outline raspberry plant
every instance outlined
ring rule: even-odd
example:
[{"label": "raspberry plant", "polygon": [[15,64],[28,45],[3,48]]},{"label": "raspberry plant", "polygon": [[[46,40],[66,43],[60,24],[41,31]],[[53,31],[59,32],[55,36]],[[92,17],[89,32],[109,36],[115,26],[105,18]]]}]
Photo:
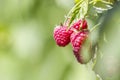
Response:
[{"label": "raspberry plant", "polygon": [[[75,4],[72,9],[68,12],[67,16],[66,16],[63,24],[58,26],[54,29],[54,34],[53,32],[54,38],[54,39],[57,45],[63,47],[67,46],[70,42],[71,43],[73,50],[73,52],[77,61],[82,64],[87,64],[87,63],[92,61],[92,66],[94,66],[90,68],[94,68],[95,63],[96,61],[96,57],[93,55],[96,55],[96,53],[92,53],[92,42],[90,38],[91,35],[90,34],[94,29],[95,31],[95,28],[99,26],[100,23],[99,22],[94,26],[91,28],[89,28],[89,26],[87,22],[87,18],[91,17],[92,15],[92,17],[99,16],[99,14],[103,13],[108,10],[111,9],[113,4],[114,4],[114,0],[75,0]],[[96,80],[101,80],[101,79],[99,75],[98,74]]]}]

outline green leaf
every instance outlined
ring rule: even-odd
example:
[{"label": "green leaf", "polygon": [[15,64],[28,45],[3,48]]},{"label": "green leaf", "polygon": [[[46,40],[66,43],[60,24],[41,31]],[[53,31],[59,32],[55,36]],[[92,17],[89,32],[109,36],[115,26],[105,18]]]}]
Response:
[{"label": "green leaf", "polygon": [[84,18],[86,15],[88,11],[88,0],[84,0],[80,6],[81,6],[80,9],[79,14],[80,12],[80,18]]},{"label": "green leaf", "polygon": [[70,25],[74,19],[75,19],[77,14],[78,14],[79,10],[79,8],[73,12],[71,19],[69,23]]},{"label": "green leaf", "polygon": [[68,26],[70,26],[74,19],[77,18],[85,18],[86,15],[88,11],[88,0],[75,0],[76,4],[75,5],[70,11],[67,16],[67,17],[64,22],[65,24],[68,19],[69,17],[70,19],[70,20],[68,24]]},{"label": "green leaf", "polygon": [[80,9],[79,5],[77,6],[76,7],[74,11],[73,11],[71,16],[72,16],[70,21],[69,24],[71,24],[74,19],[75,19],[77,14],[78,14]]},{"label": "green leaf", "polygon": [[70,17],[70,20],[68,24],[69,27],[72,22],[76,17],[79,12],[80,6],[80,5],[83,1],[84,0],[80,0],[76,5],[75,3],[75,6],[71,9],[67,15],[65,20],[64,23],[65,24]]},{"label": "green leaf", "polygon": [[[79,18],[84,18],[85,17],[88,11],[88,0],[79,0],[79,2],[76,4],[77,5],[73,11],[71,16],[70,25],[74,19],[79,16]],[[78,3],[79,3],[79,4]],[[78,5],[77,4],[78,4]]]},{"label": "green leaf", "polygon": [[108,10],[112,8],[112,6],[110,5],[114,4],[110,1],[106,0],[98,0],[100,1],[97,0],[96,3],[95,1],[93,6],[99,14],[100,13],[101,13]]},{"label": "green leaf", "polygon": [[74,0],[75,4],[76,4],[81,0]]}]

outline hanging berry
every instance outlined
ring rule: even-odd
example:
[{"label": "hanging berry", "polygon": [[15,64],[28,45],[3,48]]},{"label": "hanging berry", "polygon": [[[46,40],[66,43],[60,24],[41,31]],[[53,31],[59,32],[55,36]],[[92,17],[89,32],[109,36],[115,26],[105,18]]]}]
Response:
[{"label": "hanging berry", "polygon": [[55,27],[53,35],[54,36],[54,40],[55,40],[57,45],[63,47],[69,44],[70,40],[70,34],[68,30],[67,32],[67,27],[62,25],[60,26]]},{"label": "hanging berry", "polygon": [[[90,53],[90,42],[89,42],[89,45],[88,45],[87,39],[88,40],[88,37],[89,37],[89,31],[88,30],[82,30],[82,31],[76,33],[76,32],[72,33],[71,37],[70,37],[70,40],[73,48],[73,52],[77,60],[79,63],[84,64],[87,63],[91,59],[90,56],[88,57],[88,55],[91,55],[91,53]],[[87,47],[85,47],[86,42],[87,42]],[[89,52],[85,53],[86,51],[85,50],[89,51]],[[88,47],[89,46],[89,47]],[[88,49],[88,50],[87,49]]]}]

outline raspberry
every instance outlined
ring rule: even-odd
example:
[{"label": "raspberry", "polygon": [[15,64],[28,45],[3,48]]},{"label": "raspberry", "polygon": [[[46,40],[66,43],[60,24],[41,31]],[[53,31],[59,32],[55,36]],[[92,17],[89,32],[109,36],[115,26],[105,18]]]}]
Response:
[{"label": "raspberry", "polygon": [[85,19],[83,22],[82,29],[87,29],[88,28],[87,21]]},{"label": "raspberry", "polygon": [[81,51],[82,48],[84,43],[88,37],[88,31],[83,30],[80,32],[76,33],[72,33],[71,37],[70,38],[72,45],[74,54],[78,62],[83,63],[84,63],[84,60],[82,55],[80,54],[82,54]]},{"label": "raspberry", "polygon": [[[87,29],[88,26],[87,24],[87,21],[86,20],[79,20],[73,24],[74,24],[70,27],[73,28],[79,31],[80,29]],[[82,26],[81,25],[82,25]],[[80,27],[81,26],[81,27]]]},{"label": "raspberry", "polygon": [[54,35],[54,40],[55,40],[58,46],[62,46],[63,47],[69,44],[70,40],[70,33],[71,32],[67,31],[67,27],[65,26],[57,26],[56,28],[55,26],[53,37]]}]

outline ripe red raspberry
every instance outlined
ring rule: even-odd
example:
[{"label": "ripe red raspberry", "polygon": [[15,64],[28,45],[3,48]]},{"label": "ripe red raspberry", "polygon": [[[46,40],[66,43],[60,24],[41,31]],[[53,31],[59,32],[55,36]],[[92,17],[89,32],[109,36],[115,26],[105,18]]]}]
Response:
[{"label": "ripe red raspberry", "polygon": [[83,46],[84,43],[88,37],[88,33],[90,32],[82,30],[81,32],[76,33],[72,33],[71,37],[70,38],[72,45],[74,54],[78,62],[82,63],[86,62],[83,58],[83,56],[81,52],[81,50]]},{"label": "ripe red raspberry", "polygon": [[79,31],[81,29],[87,29],[88,28],[87,21],[85,20],[78,20],[78,21],[74,23],[71,27],[72,28],[73,28]]},{"label": "ripe red raspberry", "polygon": [[53,35],[54,36],[54,40],[55,40],[58,46],[62,46],[63,47],[67,45],[68,43],[69,45],[70,39],[70,34],[68,30],[67,32],[67,27],[65,26],[59,26],[55,27]]}]

